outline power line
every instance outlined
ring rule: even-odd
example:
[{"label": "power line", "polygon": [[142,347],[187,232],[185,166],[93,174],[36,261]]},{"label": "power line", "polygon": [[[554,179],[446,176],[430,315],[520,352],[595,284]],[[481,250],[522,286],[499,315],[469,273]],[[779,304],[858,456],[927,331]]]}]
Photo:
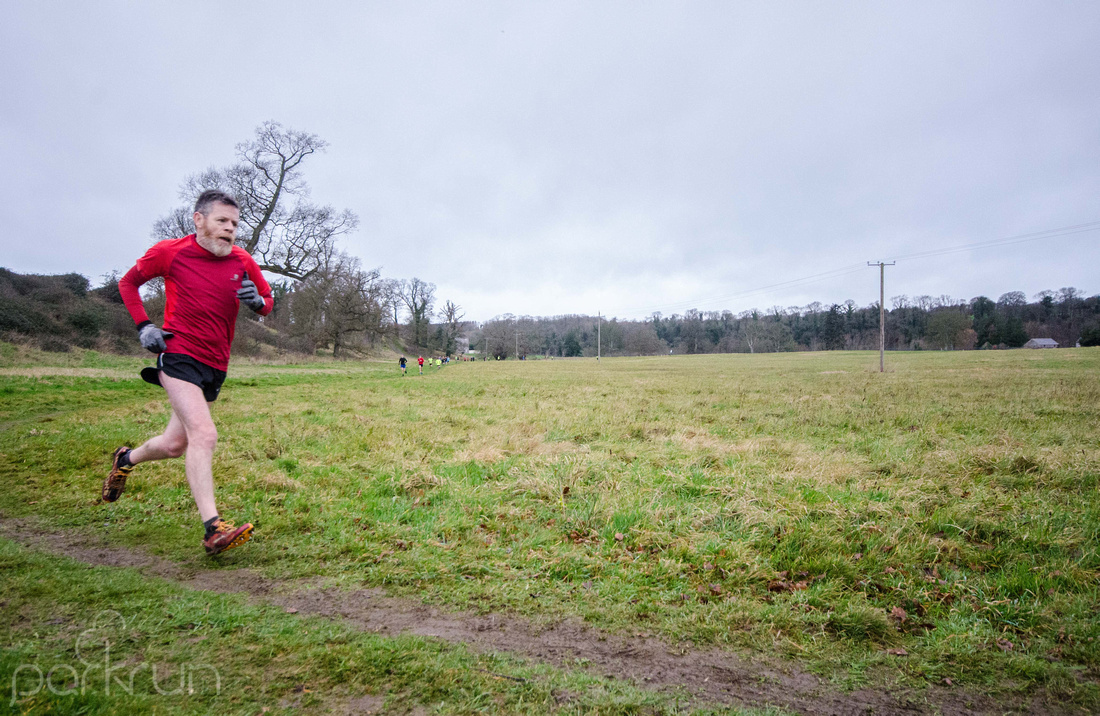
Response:
[{"label": "power line", "polygon": [[[660,305],[652,307],[648,310],[669,310],[677,308],[693,307],[701,303],[714,303],[739,299],[762,293],[767,293],[776,288],[817,282],[832,277],[837,277],[864,270],[866,268],[864,264],[854,264],[822,273],[796,279],[780,282],[721,296],[713,297],[703,300],[690,300]],[[633,308],[628,310],[632,312],[647,309]]]},{"label": "power line", "polygon": [[1087,223],[1025,234],[1004,238],[925,251],[893,257],[893,260],[909,260],[937,256],[966,251],[1010,245],[1038,240],[1094,231],[1100,229],[1100,220]]},{"label": "power line", "polygon": [[[835,278],[865,270],[865,264],[853,264],[820,273],[745,290],[729,294],[701,299],[680,301],[656,306],[626,308],[622,309],[624,313],[651,313],[655,311],[672,310],[695,307],[701,304],[713,304],[741,299],[760,294],[767,294],[777,288],[788,287],[819,282],[828,278]],[[996,239],[889,257],[894,262],[920,259],[962,252],[992,248],[1100,230],[1100,220]]]}]

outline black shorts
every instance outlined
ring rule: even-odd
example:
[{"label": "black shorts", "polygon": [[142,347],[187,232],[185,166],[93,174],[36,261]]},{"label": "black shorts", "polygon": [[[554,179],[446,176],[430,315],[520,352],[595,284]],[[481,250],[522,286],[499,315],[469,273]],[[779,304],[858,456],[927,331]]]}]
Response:
[{"label": "black shorts", "polygon": [[214,402],[217,398],[226,376],[226,372],[211,367],[185,354],[160,353],[157,360],[157,369],[171,377],[191,383],[201,388],[207,402]]}]

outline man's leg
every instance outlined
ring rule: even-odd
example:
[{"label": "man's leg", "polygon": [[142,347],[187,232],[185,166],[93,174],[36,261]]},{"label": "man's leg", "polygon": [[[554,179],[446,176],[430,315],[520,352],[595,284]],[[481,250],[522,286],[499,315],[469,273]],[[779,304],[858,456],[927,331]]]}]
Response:
[{"label": "man's leg", "polygon": [[[173,428],[172,421],[178,421],[185,435],[185,472],[201,518],[205,522],[218,515],[215,505],[212,469],[212,459],[217,440],[217,432],[211,416],[209,406],[200,387],[194,384],[171,377],[162,370],[160,374],[161,383],[167,394],[174,413],[168,428]],[[154,444],[150,451],[154,455],[160,453],[155,451],[164,450],[168,452],[165,457],[171,456],[169,448],[178,448],[179,444],[170,442],[171,438],[166,438],[166,445],[155,444],[159,438],[155,438],[138,450]],[[147,458],[140,454],[136,457],[147,459],[157,459],[151,455]],[[161,437],[170,436],[167,429]]]},{"label": "man's leg", "polygon": [[173,409],[168,425],[163,433],[151,439],[137,448],[129,449],[124,446],[114,451],[112,467],[104,483],[102,497],[104,501],[114,502],[123,494],[127,477],[138,463],[178,457],[184,454],[187,446],[187,437],[183,424]]},{"label": "man's leg", "polygon": [[175,458],[184,454],[187,446],[187,435],[182,422],[173,409],[168,425],[163,433],[149,440],[137,448],[130,451],[129,459],[130,463],[135,465],[144,462]]}]

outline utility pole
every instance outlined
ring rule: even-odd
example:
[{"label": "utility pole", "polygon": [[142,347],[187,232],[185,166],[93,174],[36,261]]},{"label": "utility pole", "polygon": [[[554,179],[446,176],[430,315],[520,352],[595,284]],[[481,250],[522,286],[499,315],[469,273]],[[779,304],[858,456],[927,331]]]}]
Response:
[{"label": "utility pole", "polygon": [[880,372],[884,372],[885,323],[884,298],[884,267],[888,265],[894,266],[896,262],[885,263],[881,262],[867,262],[867,266],[879,266],[880,270]]},{"label": "utility pole", "polygon": [[597,360],[599,363],[602,349],[601,344],[601,338],[602,320],[600,312],[598,310],[598,345]]},{"label": "utility pole", "polygon": [[519,359],[518,346],[518,328],[515,332],[515,355],[517,360]]}]

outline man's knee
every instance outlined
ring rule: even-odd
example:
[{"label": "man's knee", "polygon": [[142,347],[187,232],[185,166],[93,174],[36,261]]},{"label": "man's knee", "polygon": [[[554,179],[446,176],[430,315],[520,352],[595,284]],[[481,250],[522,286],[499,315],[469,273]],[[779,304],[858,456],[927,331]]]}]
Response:
[{"label": "man's knee", "polygon": [[164,441],[163,447],[169,458],[174,458],[182,456],[186,450],[188,442],[186,436],[182,435],[163,435]]},{"label": "man's knee", "polygon": [[196,447],[213,451],[216,446],[218,438],[218,434],[215,426],[212,422],[195,426],[188,432],[186,440],[187,444]]}]

